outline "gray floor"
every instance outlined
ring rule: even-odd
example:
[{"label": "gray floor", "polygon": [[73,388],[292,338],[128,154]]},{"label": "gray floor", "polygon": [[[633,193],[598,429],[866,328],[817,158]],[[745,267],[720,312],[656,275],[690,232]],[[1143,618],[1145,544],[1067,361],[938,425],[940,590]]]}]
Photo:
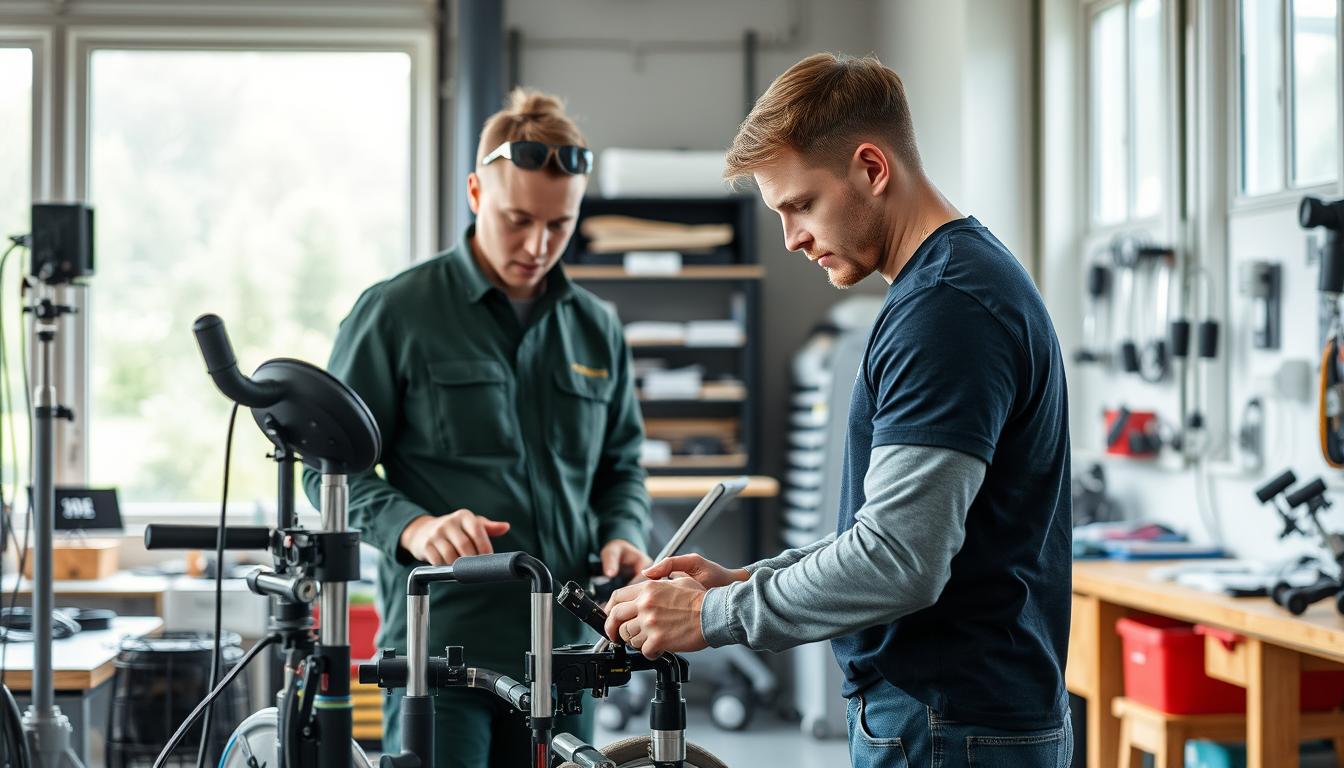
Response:
[{"label": "gray floor", "polygon": [[[782,721],[767,714],[759,714],[744,731],[728,732],[714,727],[703,707],[691,707],[688,712],[688,739],[714,754],[730,768],[759,768],[765,766],[808,768],[843,768],[850,764],[845,740],[817,741],[802,734],[797,724]],[[600,746],[630,736],[647,734],[648,723],[646,715],[632,721],[624,732],[615,732],[598,728],[595,740]]]}]

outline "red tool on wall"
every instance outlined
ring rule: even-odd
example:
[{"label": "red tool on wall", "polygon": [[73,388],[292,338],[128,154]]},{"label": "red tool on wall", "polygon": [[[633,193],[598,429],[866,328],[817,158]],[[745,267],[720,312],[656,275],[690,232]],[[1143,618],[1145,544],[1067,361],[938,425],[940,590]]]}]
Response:
[{"label": "red tool on wall", "polygon": [[1109,409],[1104,412],[1105,425],[1107,430],[1106,450],[1108,454],[1138,458],[1151,458],[1161,450],[1162,441],[1158,431],[1159,423],[1156,413],[1151,411],[1132,411],[1121,405],[1118,409]]}]

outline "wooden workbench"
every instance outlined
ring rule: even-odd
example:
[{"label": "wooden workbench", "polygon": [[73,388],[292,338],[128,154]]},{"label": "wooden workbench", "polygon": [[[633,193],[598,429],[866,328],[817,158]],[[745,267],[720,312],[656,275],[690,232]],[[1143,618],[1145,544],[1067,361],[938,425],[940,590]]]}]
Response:
[{"label": "wooden workbench", "polygon": [[[68,638],[53,641],[52,654],[54,689],[60,691],[82,691],[94,689],[112,677],[121,640],[127,637],[139,637],[157,632],[164,624],[159,617],[120,617],[113,620],[111,629],[80,632]],[[33,643],[10,643],[5,651],[5,684],[16,691],[27,691],[32,687]]]},{"label": "wooden workbench", "polygon": [[1298,767],[1300,671],[1344,663],[1344,618],[1337,613],[1333,600],[1319,602],[1298,618],[1264,598],[1236,598],[1205,592],[1149,578],[1152,568],[1173,565],[1168,562],[1127,563],[1100,561],[1074,564],[1072,616],[1066,683],[1069,690],[1087,700],[1087,751],[1089,768],[1111,768],[1118,763],[1119,723],[1111,714],[1111,700],[1123,694],[1121,639],[1115,631],[1116,620],[1135,610],[1231,630],[1246,637],[1235,675],[1243,680],[1247,693],[1247,747],[1249,768],[1294,768]]},{"label": "wooden workbench", "polygon": [[[109,630],[83,631],[69,638],[52,641],[54,703],[69,720],[71,728],[71,747],[79,760],[86,765],[95,751],[95,733],[105,732],[113,696],[115,664],[121,640],[126,637],[138,637],[157,632],[164,624],[158,617],[126,617],[115,619]],[[30,689],[32,685],[33,643],[8,643],[0,652],[4,654],[4,682],[12,691],[22,711],[31,703]]]},{"label": "wooden workbench", "polygon": [[[671,499],[698,498],[704,496],[716,483],[736,476],[660,476],[649,476],[646,480],[646,486],[652,499]],[[749,476],[747,486],[739,496],[743,498],[767,498],[777,496],[779,491],[778,481],[774,478],[766,476]]]}]

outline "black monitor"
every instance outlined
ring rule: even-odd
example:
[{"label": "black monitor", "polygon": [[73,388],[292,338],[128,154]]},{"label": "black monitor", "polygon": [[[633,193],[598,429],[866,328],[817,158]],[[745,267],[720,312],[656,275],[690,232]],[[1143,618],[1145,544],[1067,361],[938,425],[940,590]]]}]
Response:
[{"label": "black monitor", "polygon": [[55,490],[55,529],[59,531],[123,531],[116,488],[99,489],[71,486],[56,486]]}]

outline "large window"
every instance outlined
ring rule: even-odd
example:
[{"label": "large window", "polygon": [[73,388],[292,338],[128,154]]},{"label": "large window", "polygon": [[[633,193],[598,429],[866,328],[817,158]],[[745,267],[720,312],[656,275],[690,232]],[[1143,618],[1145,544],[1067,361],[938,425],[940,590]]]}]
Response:
[{"label": "large window", "polygon": [[1338,177],[1339,153],[1338,84],[1337,63],[1338,41],[1336,0],[1239,0],[1239,192],[1244,196],[1255,196],[1332,182]]},{"label": "large window", "polygon": [[[298,357],[324,366],[339,322],[362,290],[410,263],[412,256],[412,89],[410,56],[396,52],[98,49],[90,55],[88,98],[88,190],[97,212],[98,271],[91,294],[91,480],[120,487],[124,499],[136,501],[207,501],[217,499],[228,405],[207,378],[190,330],[195,317],[209,311],[224,317],[244,373],[271,356]],[[237,429],[231,500],[270,502],[274,494],[274,471],[260,457],[269,447],[244,410]]]},{"label": "large window", "polygon": [[1341,139],[1338,131],[1337,16],[1336,0],[1293,0],[1292,6],[1293,96],[1292,123],[1293,127],[1292,164],[1295,187],[1332,182],[1338,177],[1339,146]]},{"label": "large window", "polygon": [[1129,0],[1096,6],[1091,18],[1089,36],[1089,122],[1091,219],[1096,226],[1109,226],[1156,217],[1162,212],[1167,174],[1168,85],[1164,3],[1160,0]]},{"label": "large window", "polygon": [[[33,105],[34,59],[32,50],[25,47],[0,47],[0,205],[0,254],[11,247],[9,236],[28,233],[30,227],[33,156]],[[7,377],[0,380],[0,476],[4,499],[12,501],[23,483],[19,473],[26,469],[27,434],[16,435],[26,422],[19,343],[22,333],[19,319],[18,296],[19,275],[24,270],[22,251],[15,249],[0,265],[0,331],[0,359],[8,364],[0,369]]]}]

